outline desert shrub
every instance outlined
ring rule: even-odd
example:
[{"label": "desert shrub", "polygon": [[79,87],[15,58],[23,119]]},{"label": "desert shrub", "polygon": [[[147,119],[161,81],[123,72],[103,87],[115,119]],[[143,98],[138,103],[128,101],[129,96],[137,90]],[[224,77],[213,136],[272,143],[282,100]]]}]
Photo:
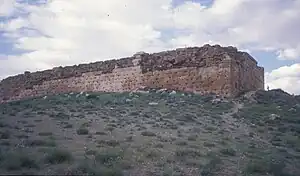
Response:
[{"label": "desert shrub", "polygon": [[235,156],[236,155],[236,151],[232,148],[227,148],[225,149],[221,149],[220,152],[221,154],[229,156]]},{"label": "desert shrub", "polygon": [[100,153],[99,153],[95,156],[95,160],[99,163],[101,164],[110,166],[116,163],[123,158],[122,153],[120,151],[112,150],[107,150],[109,151],[104,151]]},{"label": "desert shrub", "polygon": [[185,141],[176,141],[175,144],[179,146],[186,146],[188,143]]},{"label": "desert shrub", "polygon": [[94,133],[97,135],[108,135],[106,134],[108,133],[104,132],[99,131],[99,132]]},{"label": "desert shrub", "polygon": [[191,113],[185,113],[183,114],[179,117],[176,118],[177,121],[188,122],[195,122],[195,121],[197,118],[197,116]]},{"label": "desert shrub", "polygon": [[201,176],[213,176],[215,171],[219,170],[218,169],[218,164],[219,166],[222,162],[222,161],[218,156],[214,154],[210,154],[210,159],[208,163],[204,165],[201,171]]},{"label": "desert shrub", "polygon": [[99,139],[98,144],[103,145],[107,145],[112,147],[116,147],[116,146],[120,145],[120,142],[116,140],[100,140]]},{"label": "desert shrub", "polygon": [[9,127],[9,125],[3,122],[0,122],[0,128]]},{"label": "desert shrub", "polygon": [[148,131],[145,131],[141,132],[141,135],[144,136],[149,136],[152,137],[157,135],[153,132]]},{"label": "desert shrub", "polygon": [[0,161],[1,167],[5,168],[7,170],[20,170],[23,168],[34,169],[38,169],[39,167],[38,162],[33,155],[30,155],[22,151],[10,151],[6,153],[2,152],[1,153]]},{"label": "desert shrub", "polygon": [[69,120],[70,118],[71,117],[67,114],[63,112],[60,112],[56,114],[53,114],[54,118],[59,119],[64,119]]},{"label": "desert shrub", "polygon": [[192,135],[188,136],[188,141],[196,141],[198,136],[196,135]]},{"label": "desert shrub", "polygon": [[205,141],[203,144],[205,147],[214,147],[216,145],[214,143],[208,142]]},{"label": "desert shrub", "polygon": [[33,147],[36,146],[45,146],[52,147],[56,146],[56,144],[54,140],[45,140],[36,139],[32,140],[27,140],[23,143],[27,146]]},{"label": "desert shrub", "polygon": [[274,175],[275,176],[287,176],[291,175],[289,174],[285,171],[284,170],[286,166],[285,162],[274,158],[263,157],[265,158],[260,159],[252,160],[249,162],[244,170],[244,173],[247,174],[265,174],[269,173]]},{"label": "desert shrub", "polygon": [[46,163],[55,164],[60,164],[66,162],[71,162],[73,158],[71,153],[68,151],[57,149],[53,149],[55,150],[49,151],[50,152],[46,155],[45,159]]},{"label": "desert shrub", "polygon": [[77,134],[80,135],[85,135],[89,134],[89,130],[86,128],[80,128],[77,130]]},{"label": "desert shrub", "polygon": [[87,155],[96,155],[97,152],[94,150],[88,150],[84,153]]},{"label": "desert shrub", "polygon": [[86,99],[93,100],[91,99],[95,100],[99,99],[97,94],[90,94],[86,96]]},{"label": "desert shrub", "polygon": [[50,136],[54,133],[50,132],[41,132],[37,134],[40,136]]},{"label": "desert shrub", "polygon": [[73,128],[73,125],[71,124],[67,124],[62,128]]},{"label": "desert shrub", "polygon": [[96,165],[90,160],[83,160],[85,161],[81,161],[77,167],[72,170],[69,174],[74,175],[91,175],[108,176],[123,176],[123,174],[122,170],[118,167],[117,166],[113,167],[109,167]]},{"label": "desert shrub", "polygon": [[0,131],[0,139],[9,139],[10,137],[10,132],[8,131]]},{"label": "desert shrub", "polygon": [[156,148],[164,148],[164,144],[160,143],[158,143],[153,146]]},{"label": "desert shrub", "polygon": [[188,149],[179,149],[175,151],[175,156],[180,158],[187,157],[199,157],[203,155],[200,151],[194,149],[190,149],[186,148]]}]

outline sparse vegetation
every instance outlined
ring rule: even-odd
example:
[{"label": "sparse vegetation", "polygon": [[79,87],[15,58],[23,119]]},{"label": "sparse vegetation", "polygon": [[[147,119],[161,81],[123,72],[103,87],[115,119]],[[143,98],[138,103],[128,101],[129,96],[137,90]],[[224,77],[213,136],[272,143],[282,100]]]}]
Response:
[{"label": "sparse vegetation", "polygon": [[162,175],[166,176],[187,175],[215,176],[220,175],[255,176],[300,176],[300,145],[299,141],[300,129],[300,107],[293,101],[283,101],[276,96],[256,95],[256,102],[252,102],[245,98],[216,100],[213,95],[203,96],[184,93],[170,94],[170,92],[157,92],[151,89],[150,93],[87,93],[73,93],[51,96],[47,96],[47,101],[42,98],[32,99],[0,105],[1,120],[0,125],[0,172],[7,175],[27,173],[36,174],[50,174],[121,176],[126,175]]},{"label": "sparse vegetation", "polygon": [[113,165],[113,164],[122,159],[122,153],[120,151],[112,150],[109,150],[99,153],[95,156],[95,160],[101,164],[103,164],[109,166]]},{"label": "sparse vegetation", "polygon": [[22,151],[13,151],[5,152],[4,154],[3,150],[0,155],[0,167],[6,169],[4,170],[11,171],[20,170],[24,168],[31,169],[39,169],[38,161],[37,161],[33,155],[29,155],[25,153]]},{"label": "sparse vegetation", "polygon": [[94,155],[98,152],[97,151],[93,150],[88,150],[84,153],[86,153],[86,155]]},{"label": "sparse vegetation", "polygon": [[99,135],[107,135],[107,133],[105,132],[97,132],[94,134]]},{"label": "sparse vegetation", "polygon": [[89,134],[89,130],[86,128],[81,127],[81,128],[78,129],[77,132],[78,135],[88,135]]},{"label": "sparse vegetation", "polygon": [[71,124],[67,124],[62,128],[73,128],[73,125]]},{"label": "sparse vegetation", "polygon": [[26,140],[24,143],[25,146],[31,146],[29,147],[39,146],[43,146],[52,147],[56,146],[56,145],[55,141],[48,139],[50,140],[45,140],[35,139],[33,140]]},{"label": "sparse vegetation", "polygon": [[37,135],[42,136],[51,136],[52,134],[52,132],[41,132]]},{"label": "sparse vegetation", "polygon": [[9,139],[10,138],[10,134],[9,131],[0,131],[0,139]]},{"label": "sparse vegetation", "polygon": [[218,167],[221,167],[219,166],[222,162],[222,161],[219,157],[215,155],[211,155],[211,158],[210,158],[208,163],[204,165],[201,171],[201,176],[213,176],[215,172],[219,171],[218,170]]},{"label": "sparse vegetation", "polygon": [[99,143],[97,144],[110,146],[112,147],[115,147],[119,145],[120,145],[119,141],[115,140],[101,140],[97,142]]},{"label": "sparse vegetation", "polygon": [[236,150],[235,150],[231,148],[227,148],[225,149],[221,149],[220,152],[221,154],[229,156],[235,156],[236,154]]},{"label": "sparse vegetation", "polygon": [[54,149],[48,153],[45,158],[45,162],[52,164],[60,164],[66,162],[71,162],[73,158],[70,152],[64,150],[58,149]]},{"label": "sparse vegetation", "polygon": [[123,176],[123,173],[121,169],[116,167],[111,168],[111,167],[100,166],[96,166],[93,162],[93,161],[88,160],[84,160],[79,163],[76,168],[73,169],[70,174],[73,175],[86,175],[84,174],[91,175],[109,176]]},{"label": "sparse vegetation", "polygon": [[142,137],[143,136],[147,136],[152,137],[157,135],[153,132],[148,131],[145,131],[141,132]]}]

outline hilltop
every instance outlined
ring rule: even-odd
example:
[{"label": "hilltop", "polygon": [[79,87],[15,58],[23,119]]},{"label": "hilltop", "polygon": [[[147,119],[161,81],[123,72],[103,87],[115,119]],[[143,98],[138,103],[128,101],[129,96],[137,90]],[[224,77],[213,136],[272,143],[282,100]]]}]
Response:
[{"label": "hilltop", "polygon": [[169,90],[146,89],[128,93],[92,93],[88,92],[64,94],[40,97],[7,103],[0,105],[0,135],[1,139],[0,148],[0,173],[5,174],[60,174],[69,175],[82,174],[112,176],[130,175],[137,176],[151,175],[173,176],[177,175],[198,176],[211,176],[216,175],[235,176],[295,176],[300,175],[300,97],[290,95],[281,90],[261,91],[250,92],[237,98],[224,98],[213,95],[200,95]]}]

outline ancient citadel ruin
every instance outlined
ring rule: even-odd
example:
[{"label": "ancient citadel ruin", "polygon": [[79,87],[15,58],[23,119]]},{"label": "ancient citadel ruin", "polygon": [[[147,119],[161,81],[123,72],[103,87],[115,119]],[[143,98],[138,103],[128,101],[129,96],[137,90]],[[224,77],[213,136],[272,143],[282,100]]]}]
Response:
[{"label": "ancient citadel ruin", "polygon": [[59,67],[48,70],[31,73],[30,72],[6,78],[0,82],[0,103],[26,98],[58,93],[79,92],[83,91],[92,92],[116,92],[131,91],[143,86],[154,88],[163,88],[200,93],[200,94],[213,93],[230,97],[238,95],[242,92],[261,89],[264,89],[264,68],[257,66],[256,60],[247,53],[238,51],[235,47],[222,47],[218,45],[205,45],[202,47],[197,47],[181,48],[174,50],[150,54],[146,53],[138,53],[131,57],[114,60],[110,60],[87,64],[82,64],[73,66]]}]

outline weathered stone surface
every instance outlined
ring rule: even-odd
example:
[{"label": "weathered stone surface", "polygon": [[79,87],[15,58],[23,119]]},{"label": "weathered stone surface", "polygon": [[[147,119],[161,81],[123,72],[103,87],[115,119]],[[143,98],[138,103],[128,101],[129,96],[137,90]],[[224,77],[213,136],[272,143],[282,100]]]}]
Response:
[{"label": "weathered stone surface", "polygon": [[27,71],[22,74],[6,78],[0,82],[0,102],[4,102],[28,97],[41,96],[51,94],[69,92],[94,91],[109,91],[113,92],[132,91],[144,86],[155,88],[166,88],[170,89],[195,92],[203,94],[208,93],[214,93],[229,96],[234,96],[246,91],[264,89],[264,71],[262,67],[258,67],[256,61],[247,53],[238,51],[235,47],[222,47],[218,45],[205,45],[202,47],[197,47],[181,48],[174,50],[150,54],[143,52],[138,52],[134,56],[126,58],[109,60],[100,62],[63,67],[58,67],[48,70],[31,73]]}]

